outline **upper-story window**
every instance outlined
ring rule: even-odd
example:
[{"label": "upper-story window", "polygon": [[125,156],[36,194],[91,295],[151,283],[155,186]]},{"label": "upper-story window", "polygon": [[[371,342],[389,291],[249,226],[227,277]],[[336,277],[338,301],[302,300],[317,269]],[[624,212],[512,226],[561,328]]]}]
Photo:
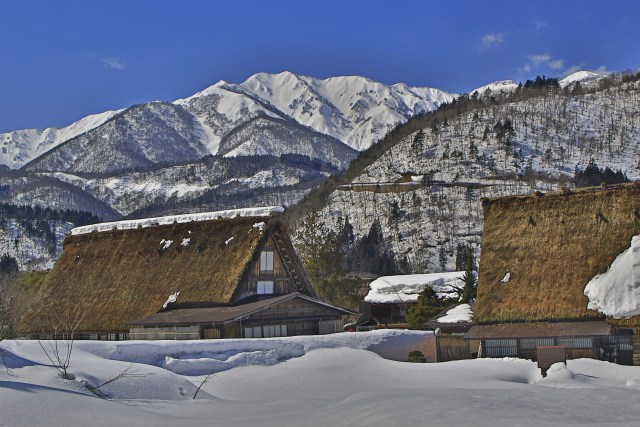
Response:
[{"label": "upper-story window", "polygon": [[260,273],[273,273],[274,267],[273,251],[262,251],[260,258]]},{"label": "upper-story window", "polygon": [[273,294],[274,292],[274,282],[272,281],[258,281],[257,284],[257,294],[260,295]]}]

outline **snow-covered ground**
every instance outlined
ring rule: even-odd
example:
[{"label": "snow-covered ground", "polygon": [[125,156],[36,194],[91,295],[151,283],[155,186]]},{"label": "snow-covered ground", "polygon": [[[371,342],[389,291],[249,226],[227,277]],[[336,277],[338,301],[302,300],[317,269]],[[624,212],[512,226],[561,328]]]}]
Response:
[{"label": "snow-covered ground", "polygon": [[[127,342],[76,342],[69,371],[76,376],[76,380],[61,380],[35,341],[3,342],[8,369],[0,370],[0,425],[21,426],[114,426],[181,425],[261,426],[464,425],[636,425],[639,416],[640,369],[590,360],[569,361],[568,367],[554,365],[544,380],[531,360],[481,359],[432,364],[418,364],[389,360],[378,355],[397,356],[434,337],[426,332],[392,331],[374,331],[323,336],[247,340]],[[139,377],[121,379],[100,388],[110,399],[97,398],[83,384],[98,385],[130,367]],[[195,400],[190,399],[207,372],[214,374]]]}]

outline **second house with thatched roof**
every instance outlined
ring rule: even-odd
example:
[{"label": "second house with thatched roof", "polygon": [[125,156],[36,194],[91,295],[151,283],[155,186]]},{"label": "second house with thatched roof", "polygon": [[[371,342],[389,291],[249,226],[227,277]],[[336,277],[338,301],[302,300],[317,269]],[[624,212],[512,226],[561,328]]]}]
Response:
[{"label": "second house with thatched roof", "polygon": [[76,228],[65,240],[62,255],[45,280],[36,301],[19,326],[18,331],[24,336],[59,337],[74,331],[76,338],[107,339],[180,339],[265,337],[325,333],[341,330],[343,318],[354,313],[319,301],[279,217],[284,208],[268,207],[116,222]]},{"label": "second house with thatched roof", "polygon": [[543,354],[561,349],[568,358],[589,357],[628,365],[640,363],[640,211],[640,184],[634,183],[615,186],[570,190],[547,194],[537,194],[483,200],[484,232],[474,321],[478,323],[464,337],[482,341],[482,355],[489,357],[513,356],[540,360]]}]

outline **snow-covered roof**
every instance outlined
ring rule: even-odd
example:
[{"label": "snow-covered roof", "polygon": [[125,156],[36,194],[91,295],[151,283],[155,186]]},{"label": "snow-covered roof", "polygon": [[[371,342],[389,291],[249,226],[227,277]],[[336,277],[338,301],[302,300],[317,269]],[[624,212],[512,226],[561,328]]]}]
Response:
[{"label": "snow-covered roof", "polygon": [[640,235],[632,237],[630,247],[618,256],[613,262],[607,272],[597,275],[586,285],[584,293],[589,299],[588,308],[616,318],[628,317],[640,315]]},{"label": "snow-covered roof", "polygon": [[405,302],[410,303],[417,302],[419,296],[426,286],[433,288],[439,296],[450,296],[457,293],[452,285],[462,286],[464,284],[462,280],[464,273],[463,271],[426,274],[386,276],[378,278],[369,284],[370,290],[364,300],[365,302],[376,303],[401,303]]},{"label": "snow-covered roof", "polygon": [[159,225],[166,225],[176,223],[196,222],[239,217],[267,217],[275,214],[284,212],[284,208],[280,206],[271,206],[267,207],[261,207],[226,210],[211,212],[175,215],[160,217],[101,223],[73,228],[70,234],[75,235],[90,233],[94,231],[103,232],[115,229],[121,230],[143,228]]},{"label": "snow-covered roof", "polygon": [[461,304],[447,311],[445,315],[438,318],[435,320],[439,323],[450,323],[471,322],[473,317],[473,312],[470,304]]}]

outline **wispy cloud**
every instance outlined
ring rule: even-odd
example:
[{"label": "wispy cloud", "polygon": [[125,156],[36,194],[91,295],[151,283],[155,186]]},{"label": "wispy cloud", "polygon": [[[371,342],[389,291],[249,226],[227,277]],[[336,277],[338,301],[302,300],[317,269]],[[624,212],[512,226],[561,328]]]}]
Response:
[{"label": "wispy cloud", "polygon": [[553,58],[548,52],[543,54],[536,54],[528,56],[529,61],[522,65],[524,66],[518,68],[518,71],[522,74],[527,74],[531,72],[536,69],[543,69],[560,70],[565,67],[565,60],[563,59]]},{"label": "wispy cloud", "polygon": [[546,21],[536,21],[535,24],[534,23],[536,29],[539,30],[545,28],[550,27],[550,24]]},{"label": "wispy cloud", "polygon": [[594,71],[605,74],[610,74],[613,72],[609,70],[608,69],[606,65],[602,65],[595,70]]},{"label": "wispy cloud", "polygon": [[545,67],[550,68],[555,70],[562,69],[564,66],[565,61],[562,59],[554,59],[551,55],[547,54],[538,54],[534,55],[530,55],[529,58],[532,63],[534,67],[539,68]]},{"label": "wispy cloud", "polygon": [[110,68],[116,70],[123,70],[127,67],[125,65],[120,59],[112,57],[106,57],[102,58],[99,58],[101,62]]},{"label": "wispy cloud", "polygon": [[497,46],[501,44],[505,41],[505,35],[501,33],[489,33],[482,36],[481,43],[482,48],[485,49],[491,48]]},{"label": "wispy cloud", "polygon": [[584,68],[582,66],[578,65],[574,65],[565,70],[562,74],[562,77],[565,77],[578,71],[580,71]]},{"label": "wispy cloud", "polygon": [[100,55],[94,52],[83,52],[84,55],[92,60],[102,64],[104,66],[109,68],[113,70],[121,71],[126,69],[126,65],[122,59],[116,57]]}]

